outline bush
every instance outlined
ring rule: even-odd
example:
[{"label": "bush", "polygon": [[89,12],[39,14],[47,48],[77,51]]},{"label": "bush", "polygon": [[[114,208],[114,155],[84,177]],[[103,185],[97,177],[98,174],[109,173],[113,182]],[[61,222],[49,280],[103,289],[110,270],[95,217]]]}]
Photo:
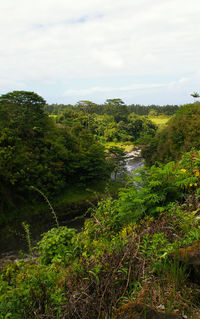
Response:
[{"label": "bush", "polygon": [[153,164],[157,161],[164,163],[166,163],[169,161],[180,159],[182,154],[189,151],[194,147],[198,149],[200,148],[200,138],[199,140],[200,132],[200,102],[195,103],[181,106],[175,115],[171,118],[163,129],[157,133],[156,137],[152,141],[143,151],[142,154],[146,161],[149,166]]},{"label": "bush", "polygon": [[41,262],[45,264],[48,264],[54,262],[63,262],[67,264],[74,254],[76,246],[75,241],[75,237],[76,231],[75,229],[71,229],[64,226],[61,226],[57,228],[53,228],[43,235],[43,237],[39,243],[38,244],[38,248],[39,252],[41,255]]},{"label": "bush", "polygon": [[46,318],[52,318],[51,315],[54,314],[56,316],[60,311],[63,299],[63,288],[58,286],[59,282],[61,279],[62,274],[55,270],[42,265],[38,265],[20,262],[12,265],[9,265],[5,268],[0,277],[0,318],[13,319],[21,319],[42,318],[44,313]]}]

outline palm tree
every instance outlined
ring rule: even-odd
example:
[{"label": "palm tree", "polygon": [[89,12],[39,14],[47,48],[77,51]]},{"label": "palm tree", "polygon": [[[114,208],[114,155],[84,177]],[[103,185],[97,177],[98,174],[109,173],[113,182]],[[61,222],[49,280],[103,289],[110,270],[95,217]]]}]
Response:
[{"label": "palm tree", "polygon": [[194,99],[197,98],[199,98],[200,96],[198,93],[199,92],[192,92],[194,93],[190,94]]}]

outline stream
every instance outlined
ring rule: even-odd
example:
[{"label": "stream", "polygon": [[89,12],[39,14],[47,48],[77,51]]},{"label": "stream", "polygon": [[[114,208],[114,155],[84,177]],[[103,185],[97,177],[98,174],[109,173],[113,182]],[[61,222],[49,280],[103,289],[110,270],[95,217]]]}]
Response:
[{"label": "stream", "polygon": [[142,168],[144,164],[143,163],[143,158],[141,156],[141,150],[139,149],[132,151],[126,154],[125,159],[125,168],[129,176],[130,175],[131,175],[133,171],[138,170],[136,169]]},{"label": "stream", "polygon": [[[20,220],[18,220],[11,225],[6,226],[0,230],[0,259],[5,258],[8,256],[14,256],[15,259],[18,254],[19,250],[27,251],[27,245],[25,233]],[[96,204],[94,201],[92,204],[87,201],[83,201],[79,203],[75,203],[71,205],[65,205],[61,207],[55,208],[56,213],[57,212],[60,225],[75,228],[79,231],[84,224],[85,218],[83,217],[78,218],[74,218],[74,216],[80,216],[85,214],[90,206]],[[55,224],[50,212],[46,211],[36,216],[32,216],[27,222],[30,226],[30,233],[32,238],[33,246],[41,239],[41,234],[47,231],[53,227],[55,227]],[[125,156],[125,160],[123,164],[123,172],[129,175],[135,170],[140,169],[143,165],[143,160],[141,156],[141,150],[137,149],[126,154]]]}]

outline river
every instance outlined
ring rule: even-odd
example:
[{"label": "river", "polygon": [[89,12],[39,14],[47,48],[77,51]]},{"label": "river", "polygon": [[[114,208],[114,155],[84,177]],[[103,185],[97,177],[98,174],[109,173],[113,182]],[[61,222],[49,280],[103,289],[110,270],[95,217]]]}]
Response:
[{"label": "river", "polygon": [[[8,255],[12,255],[16,256],[18,251],[21,250],[26,251],[27,245],[24,231],[21,225],[21,222],[17,221],[15,223],[2,229],[0,235],[0,258],[4,258],[4,256]],[[58,213],[59,221],[60,225],[64,225],[75,228],[80,230],[84,223],[85,218],[75,219],[74,220],[74,216],[83,215],[88,209],[91,205],[87,200],[71,206],[65,206],[56,208],[56,212]],[[51,228],[55,226],[51,213],[48,211],[39,215],[31,217],[27,222],[30,226],[30,231],[34,245],[41,237],[41,234],[47,231]],[[126,154],[124,158],[123,165],[123,173],[131,175],[133,171],[137,170],[143,166],[143,161],[140,149],[137,149]],[[66,211],[67,212],[71,211],[71,214],[62,214]]]},{"label": "river", "polygon": [[139,149],[135,150],[134,150],[126,154],[125,159],[125,168],[129,176],[130,175],[131,175],[133,171],[138,170],[136,169],[142,168],[144,164],[143,163],[143,158],[141,156],[141,150]]}]

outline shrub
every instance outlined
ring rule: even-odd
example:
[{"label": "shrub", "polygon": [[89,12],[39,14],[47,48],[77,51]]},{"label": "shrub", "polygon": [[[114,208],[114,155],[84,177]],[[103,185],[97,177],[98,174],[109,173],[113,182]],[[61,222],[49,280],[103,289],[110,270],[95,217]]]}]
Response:
[{"label": "shrub", "polygon": [[43,235],[43,237],[39,243],[38,244],[38,248],[39,252],[41,255],[41,262],[45,264],[48,264],[52,262],[63,262],[67,264],[74,254],[76,246],[75,241],[75,237],[76,231],[75,229],[71,229],[64,226],[61,226],[57,228],[53,228]]},{"label": "shrub", "polygon": [[148,146],[143,150],[142,154],[146,161],[148,165],[152,165],[157,161],[164,163],[174,160],[180,159],[181,155],[185,152],[190,151],[194,147],[198,149],[200,146],[200,142],[199,138],[200,132],[200,102],[195,103],[181,106],[178,111],[169,121],[163,129],[164,130],[158,131],[156,136]]}]

